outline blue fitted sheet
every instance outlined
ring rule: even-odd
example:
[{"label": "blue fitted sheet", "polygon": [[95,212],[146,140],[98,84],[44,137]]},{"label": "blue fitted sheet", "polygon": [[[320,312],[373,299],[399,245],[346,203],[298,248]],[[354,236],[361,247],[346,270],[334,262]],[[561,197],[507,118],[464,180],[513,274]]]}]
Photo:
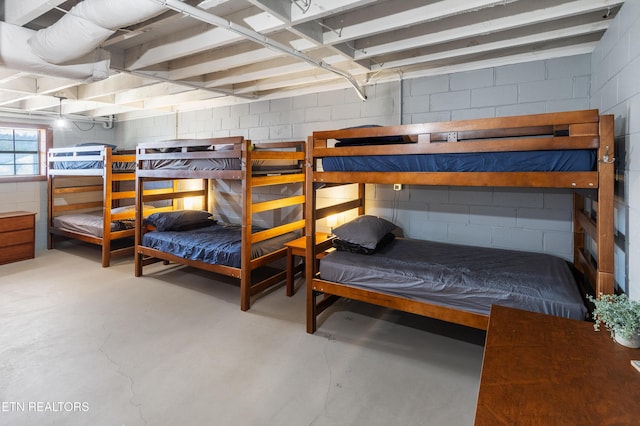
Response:
[{"label": "blue fitted sheet", "polygon": [[327,157],[322,159],[322,166],[324,171],[346,171],[369,172],[377,171],[402,172],[509,172],[530,171],[534,172],[563,171],[590,171],[595,170],[595,164],[596,154],[595,150],[555,150],[551,151],[528,151],[475,153],[439,154],[394,155]]},{"label": "blue fitted sheet", "polygon": [[[151,248],[187,259],[201,261],[206,263],[224,265],[239,268],[241,267],[241,249],[242,245],[241,234],[241,225],[218,223],[212,226],[186,231],[154,231],[145,233],[142,239],[142,245]],[[283,247],[285,243],[299,237],[294,232],[266,240],[252,245],[252,258],[257,258],[272,252]],[[261,228],[254,227],[253,232],[261,231]]]}]

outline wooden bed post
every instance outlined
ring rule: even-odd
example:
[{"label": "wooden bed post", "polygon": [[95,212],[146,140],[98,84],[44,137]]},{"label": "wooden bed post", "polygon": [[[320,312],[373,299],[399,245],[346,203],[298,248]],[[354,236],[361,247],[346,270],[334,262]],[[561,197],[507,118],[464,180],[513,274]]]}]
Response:
[{"label": "wooden bed post", "polygon": [[598,152],[598,174],[599,178],[598,191],[598,212],[597,217],[598,243],[598,271],[596,289],[596,294],[613,294],[615,285],[614,268],[614,233],[615,229],[614,218],[614,185],[615,175],[614,165],[615,161],[614,138],[614,115],[601,115],[599,126],[600,144]]},{"label": "wooden bed post", "polygon": [[[135,264],[134,275],[138,277],[142,276],[142,268],[143,270],[142,259],[143,255],[139,253],[138,248],[141,244],[143,229],[143,209],[144,187],[143,177],[136,176],[135,183],[135,192],[136,196],[135,201],[135,221],[134,244],[134,260]],[[136,158],[136,169],[141,168],[141,162]],[[137,154],[141,148],[136,148],[136,152]]]},{"label": "wooden bed post", "polygon": [[251,298],[251,264],[252,258],[251,253],[252,215],[251,208],[253,196],[252,193],[252,175],[251,140],[243,140],[241,147],[241,172],[242,176],[241,180],[242,184],[242,218],[241,237],[243,242],[248,242],[248,244],[242,244],[241,252],[240,303],[241,310],[245,311],[250,308]]},{"label": "wooden bed post", "polygon": [[308,139],[306,147],[305,170],[305,191],[306,195],[305,212],[306,221],[305,230],[306,239],[305,270],[306,296],[306,328],[308,333],[314,333],[316,330],[316,304],[314,291],[312,287],[312,280],[316,273],[315,250],[309,249],[315,246],[315,239],[316,223],[315,219],[316,201],[316,193],[313,179],[315,168],[313,157],[314,139],[311,135]]},{"label": "wooden bed post", "polygon": [[576,270],[582,274],[586,273],[585,272],[581,258],[583,251],[584,253],[585,230],[581,223],[580,218],[584,211],[584,204],[585,202],[584,197],[576,192],[574,192],[573,197],[573,264]]},{"label": "wooden bed post", "polygon": [[203,199],[203,208],[206,210],[211,212],[213,210],[211,205],[210,204],[210,193],[209,195],[210,187],[210,179],[202,179],[204,196]]},{"label": "wooden bed post", "polygon": [[53,194],[54,188],[54,177],[48,174],[47,183],[47,204],[48,208],[47,224],[47,249],[54,249],[54,241],[53,234],[51,233],[49,228],[53,225],[54,211],[54,198]]},{"label": "wooden bed post", "polygon": [[112,176],[111,158],[112,150],[110,147],[105,147],[103,151],[104,152],[103,163],[103,173],[102,177],[103,193],[102,197],[103,199],[102,213],[103,221],[102,250],[102,267],[107,267],[110,265],[111,241],[111,222]]}]

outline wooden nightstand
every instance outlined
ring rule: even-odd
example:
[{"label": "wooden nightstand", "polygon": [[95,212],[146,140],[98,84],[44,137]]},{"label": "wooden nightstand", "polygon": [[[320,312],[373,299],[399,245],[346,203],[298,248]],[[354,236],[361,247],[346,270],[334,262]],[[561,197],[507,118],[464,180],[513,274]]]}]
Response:
[{"label": "wooden nightstand", "polygon": [[[287,296],[293,296],[294,290],[293,278],[295,274],[294,267],[294,256],[299,256],[304,258],[306,255],[306,236],[294,240],[284,244],[287,249],[287,267],[286,290]],[[316,232],[316,246],[321,252],[329,249],[332,245],[332,241],[335,237],[331,234],[320,232]]]},{"label": "wooden nightstand", "polygon": [[0,213],[0,265],[15,262],[22,260],[34,258],[35,254],[35,213],[23,211],[10,212]]}]

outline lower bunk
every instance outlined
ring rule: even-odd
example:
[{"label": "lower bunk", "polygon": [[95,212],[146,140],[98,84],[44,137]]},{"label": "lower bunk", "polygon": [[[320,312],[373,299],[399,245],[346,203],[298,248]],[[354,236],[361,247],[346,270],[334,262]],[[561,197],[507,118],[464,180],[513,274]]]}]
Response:
[{"label": "lower bunk", "polygon": [[[109,267],[112,258],[133,254],[134,232],[134,210],[128,213],[125,219],[109,219],[105,225],[104,210],[81,213],[71,213],[53,217],[48,230],[49,249],[54,248],[54,241],[58,238],[72,239],[95,245],[101,248],[102,267]],[[117,215],[117,211],[111,213]]]},{"label": "lower bunk", "polygon": [[487,329],[491,305],[495,304],[580,320],[586,319],[587,309],[571,269],[565,260],[546,254],[461,245],[405,238],[396,238],[370,255],[338,250],[323,256],[319,262],[319,277],[313,280],[310,289],[313,293],[308,310],[308,332],[316,332],[317,316],[338,297],[343,297],[444,320],[479,329]]},{"label": "lower bunk", "polygon": [[286,249],[284,244],[300,237],[299,232],[289,232],[273,236],[273,230],[252,226],[250,234],[252,238],[250,261],[248,265],[242,265],[243,249],[243,226],[239,224],[231,224],[218,222],[210,218],[211,214],[203,210],[176,210],[178,211],[157,213],[150,215],[145,222],[149,230],[142,234],[141,241],[136,247],[136,276],[141,276],[144,266],[159,262],[178,264],[193,267],[238,279],[240,283],[241,300],[248,304],[252,297],[279,283],[283,283],[286,277]]},{"label": "lower bunk", "polygon": [[339,250],[334,251],[322,257],[319,263],[319,277],[313,280],[310,289],[313,294],[308,307],[307,330],[312,333],[316,331],[318,315],[340,296],[481,329],[487,328],[491,305],[495,304],[580,320],[586,319],[587,309],[571,268],[565,260],[546,254],[461,245],[405,238],[396,238],[370,255]]}]

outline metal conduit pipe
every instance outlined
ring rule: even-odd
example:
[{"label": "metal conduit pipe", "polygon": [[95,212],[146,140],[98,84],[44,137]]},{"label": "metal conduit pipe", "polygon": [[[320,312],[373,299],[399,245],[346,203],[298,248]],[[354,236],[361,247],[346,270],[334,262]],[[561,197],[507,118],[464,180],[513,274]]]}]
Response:
[{"label": "metal conduit pipe", "polygon": [[[33,119],[54,120],[60,117],[59,112],[43,111],[29,111],[21,110],[16,108],[0,107],[0,116],[5,118],[26,119]],[[111,129],[114,125],[114,116],[112,115],[104,117],[87,117],[82,115],[70,114],[64,114],[64,118],[73,122],[94,123],[99,123],[106,129]]]},{"label": "metal conduit pipe", "polygon": [[253,100],[257,99],[258,96],[237,94],[232,91],[221,89],[210,88],[203,86],[179,80],[175,80],[157,75],[152,72],[145,72],[134,70],[127,70],[127,69],[111,65],[111,69],[124,73],[165,82],[194,89],[201,90],[228,96],[232,96],[244,99]]},{"label": "metal conduit pipe", "polygon": [[173,10],[212,25],[223,28],[236,33],[248,39],[265,46],[297,58],[312,65],[326,70],[345,78],[353,87],[356,91],[358,95],[363,101],[367,99],[365,93],[352,75],[346,72],[333,67],[321,60],[315,59],[301,52],[267,37],[257,32],[236,24],[225,19],[193,6],[188,5],[178,0],[151,0]]}]

